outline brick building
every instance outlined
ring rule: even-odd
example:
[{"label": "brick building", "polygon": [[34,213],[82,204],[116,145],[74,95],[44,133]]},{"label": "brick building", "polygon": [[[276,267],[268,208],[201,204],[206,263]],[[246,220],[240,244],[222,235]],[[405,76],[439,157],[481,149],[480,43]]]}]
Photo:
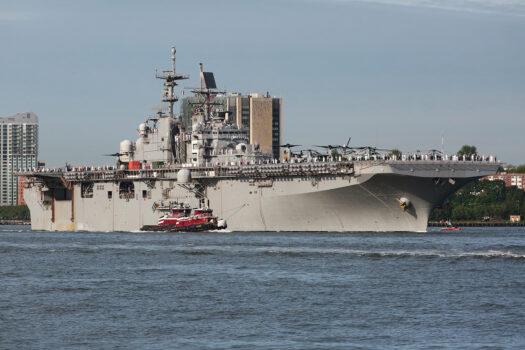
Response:
[{"label": "brick building", "polygon": [[[230,94],[217,96],[214,100],[215,104],[221,105],[221,109],[229,112],[233,122],[240,128],[245,128],[248,130],[249,142],[252,144],[258,144],[263,152],[273,154],[274,158],[280,158],[280,145],[282,144],[283,126],[282,106],[283,102],[282,98],[277,97],[273,97],[268,94],[264,95],[256,93],[246,95],[236,94]],[[194,105],[197,101],[196,96],[182,98],[181,104],[181,119],[186,128],[191,129],[191,117]]]},{"label": "brick building", "polygon": [[26,178],[22,176],[19,176],[18,179],[18,188],[17,205],[26,205],[24,198],[24,192],[23,194],[24,189],[24,185],[26,180]]},{"label": "brick building", "polygon": [[514,186],[518,188],[523,190],[524,189],[525,179],[525,174],[519,173],[503,173],[501,174],[497,174],[485,177],[484,179],[487,180],[491,181],[500,180],[504,182],[506,187],[509,187]]}]

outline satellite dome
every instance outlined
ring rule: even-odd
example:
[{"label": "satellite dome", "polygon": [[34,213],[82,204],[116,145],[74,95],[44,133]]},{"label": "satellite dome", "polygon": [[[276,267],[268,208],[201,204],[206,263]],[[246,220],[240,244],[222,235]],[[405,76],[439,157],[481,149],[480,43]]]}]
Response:
[{"label": "satellite dome", "polygon": [[132,152],[133,150],[133,145],[131,141],[129,140],[124,140],[120,142],[120,153],[124,154],[128,154]]},{"label": "satellite dome", "polygon": [[189,169],[184,169],[179,170],[177,174],[177,182],[182,183],[189,183],[191,180],[191,173]]},{"label": "satellite dome", "polygon": [[140,123],[138,129],[140,137],[141,136],[145,136],[147,133],[147,127],[145,123]]}]

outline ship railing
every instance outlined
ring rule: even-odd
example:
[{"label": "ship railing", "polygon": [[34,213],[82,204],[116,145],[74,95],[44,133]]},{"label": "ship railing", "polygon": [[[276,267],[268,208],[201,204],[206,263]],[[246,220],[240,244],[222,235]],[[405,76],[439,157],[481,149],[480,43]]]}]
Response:
[{"label": "ship railing", "polygon": [[[318,175],[340,173],[353,173],[353,162],[329,162],[325,163],[277,163],[254,165],[235,166],[235,165],[222,166],[192,167],[192,177],[196,178],[213,177],[270,177],[287,176]],[[58,177],[62,177],[65,181],[72,182],[105,181],[117,181],[129,179],[175,179],[178,171],[181,167],[169,167],[171,168],[130,170],[85,170],[79,171],[75,170],[63,172],[51,172]]]},{"label": "ship railing", "polygon": [[236,177],[268,177],[291,176],[318,175],[340,173],[353,173],[353,163],[347,162],[334,163],[320,163],[316,164],[308,163],[283,163],[269,164],[238,166],[227,166],[219,167],[214,170],[214,174],[217,176]]},{"label": "ship railing", "polygon": [[369,161],[390,161],[399,162],[414,161],[447,162],[479,162],[498,163],[497,157],[492,155],[455,155],[439,154],[407,153],[400,156],[392,155],[369,155],[353,156],[348,159],[356,162]]},{"label": "ship railing", "polygon": [[115,181],[138,178],[143,179],[175,179],[178,169],[187,168],[191,169],[192,177],[198,178],[213,177],[271,177],[293,175],[299,176],[304,175],[318,175],[338,173],[353,173],[354,164],[378,165],[382,164],[419,163],[499,163],[495,156],[453,156],[431,157],[424,155],[408,154],[398,158],[394,156],[388,157],[355,157],[351,160],[333,161],[291,162],[273,162],[250,164],[240,164],[197,166],[186,166],[174,165],[164,168],[153,169],[123,170],[110,167],[78,167],[69,169],[59,168],[35,168],[30,171],[18,171],[15,175],[32,177],[36,176],[55,177],[61,177],[66,181],[73,182],[96,181]]}]

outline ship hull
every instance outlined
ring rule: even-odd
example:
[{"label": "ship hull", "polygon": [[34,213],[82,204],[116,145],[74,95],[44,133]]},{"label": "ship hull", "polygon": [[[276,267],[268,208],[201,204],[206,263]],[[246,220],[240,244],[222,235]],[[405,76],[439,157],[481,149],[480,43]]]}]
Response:
[{"label": "ship hull", "polygon": [[[414,231],[421,232],[426,230],[429,216],[432,209],[443,202],[448,196],[474,178],[465,178],[452,184],[441,180],[437,185],[433,178],[421,178],[398,175],[375,175],[360,183],[334,179],[322,189],[309,183],[300,185],[283,182],[283,193],[294,192],[290,187],[305,187],[293,194],[280,194],[278,185],[274,183],[273,188],[260,188],[254,187],[252,191],[232,190],[233,184],[224,183],[221,189],[209,194],[210,206],[226,220],[230,229],[241,231],[325,231],[340,232],[363,231]],[[410,203],[405,209],[399,204],[402,198],[408,199]],[[240,201],[233,198],[240,198],[240,192],[251,193]]]},{"label": "ship hull", "polygon": [[[140,179],[132,180],[135,192],[130,196],[119,196],[119,185],[116,181],[97,182],[90,198],[83,196],[80,183],[73,184],[69,196],[58,196],[52,191],[43,193],[41,187],[35,185],[25,189],[25,198],[31,212],[33,230],[66,231],[139,231],[143,226],[156,224],[163,213],[157,209],[159,200],[186,204],[193,207],[209,206],[218,217],[226,220],[230,231],[331,231],[344,232],[367,231],[425,231],[431,210],[442,203],[448,196],[467,183],[496,170],[496,166],[475,169],[468,165],[438,168],[423,166],[415,170],[420,176],[414,175],[414,165],[368,167],[356,168],[355,174],[336,174],[325,176],[274,177],[270,179],[204,178],[184,184],[172,180],[145,181]],[[402,200],[407,201],[408,205],[400,205]]]}]

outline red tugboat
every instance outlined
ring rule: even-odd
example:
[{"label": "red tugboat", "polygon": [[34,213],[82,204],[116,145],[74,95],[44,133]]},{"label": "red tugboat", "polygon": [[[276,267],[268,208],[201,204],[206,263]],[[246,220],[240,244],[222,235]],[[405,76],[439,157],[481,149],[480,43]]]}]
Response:
[{"label": "red tugboat", "polygon": [[441,228],[442,233],[443,232],[454,231],[460,231],[463,229],[460,227],[452,226],[454,227],[445,227]]},{"label": "red tugboat", "polygon": [[448,220],[445,224],[447,225],[441,229],[442,232],[457,231],[461,231],[462,229],[461,227],[453,226],[450,220]]},{"label": "red tugboat", "polygon": [[175,208],[172,208],[169,213],[162,216],[159,220],[157,225],[151,225],[143,226],[141,230],[146,231],[188,232],[195,232],[226,228],[226,222],[217,218],[213,213],[212,209],[206,208],[193,209],[184,207],[179,207]]}]

